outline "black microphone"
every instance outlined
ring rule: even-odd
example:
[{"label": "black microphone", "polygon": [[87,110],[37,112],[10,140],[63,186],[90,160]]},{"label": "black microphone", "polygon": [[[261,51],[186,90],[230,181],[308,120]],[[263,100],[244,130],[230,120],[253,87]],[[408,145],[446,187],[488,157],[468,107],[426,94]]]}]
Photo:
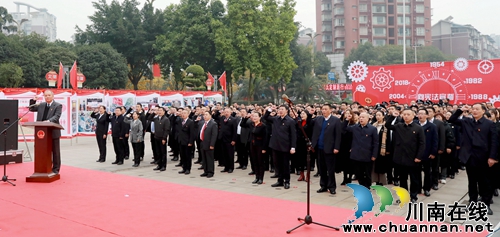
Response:
[{"label": "black microphone", "polygon": [[33,104],[31,105],[30,105],[26,108],[29,108],[39,105],[37,104]]},{"label": "black microphone", "polygon": [[286,94],[283,94],[282,97],[282,99],[291,105],[293,105],[293,103]]}]

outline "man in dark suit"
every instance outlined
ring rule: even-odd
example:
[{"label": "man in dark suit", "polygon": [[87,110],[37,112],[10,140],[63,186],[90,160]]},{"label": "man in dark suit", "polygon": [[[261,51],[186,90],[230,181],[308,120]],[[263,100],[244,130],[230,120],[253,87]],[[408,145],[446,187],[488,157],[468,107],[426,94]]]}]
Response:
[{"label": "man in dark suit", "polygon": [[153,161],[149,164],[156,164],[159,162],[157,162],[160,156],[157,152],[154,134],[155,130],[154,129],[154,120],[156,119],[157,115],[157,108],[153,106],[148,110],[147,117],[147,124],[146,131],[149,132],[150,132],[150,139],[151,147],[153,155]]},{"label": "man in dark suit", "polygon": [[272,124],[272,134],[269,147],[273,149],[273,155],[276,161],[276,169],[279,176],[277,183],[270,185],[273,187],[277,187],[284,186],[284,189],[290,189],[290,158],[295,152],[297,137],[295,120],[288,116],[289,109],[286,105],[281,105],[278,110],[278,116],[270,117],[273,108],[268,108],[263,118]]},{"label": "man in dark suit", "polygon": [[[37,97],[31,100],[30,101],[30,106],[29,110],[33,112],[38,112],[36,121],[42,121],[55,123],[59,124],[59,120],[61,116],[62,112],[62,104],[54,101],[54,93],[50,90],[45,90],[44,95],[45,102],[40,103],[36,105]],[[58,129],[54,129],[52,133],[52,161],[53,165],[52,170],[53,173],[59,173],[61,164],[60,151],[60,143],[61,131]]]},{"label": "man in dark suit", "polygon": [[[355,173],[360,185],[364,186],[369,189],[372,183],[371,175],[373,162],[375,161],[378,156],[379,140],[379,136],[377,132],[377,128],[368,123],[370,119],[368,113],[364,112],[359,115],[359,124],[346,127],[346,131],[352,132],[353,136],[351,150],[350,158],[353,162]],[[347,125],[348,121],[344,124]]]},{"label": "man in dark suit", "polygon": [[[391,142],[387,144],[387,150],[389,154],[388,153],[387,158],[389,161],[389,165],[387,175],[388,180],[388,184],[394,184],[395,186],[399,186],[399,174],[396,166],[393,160],[393,156],[394,144],[392,139],[393,131],[389,131],[388,135]],[[394,125],[398,123],[402,123],[404,122],[401,117],[399,108],[401,108],[394,105],[390,105],[388,108],[388,112],[386,117],[386,121],[388,121],[389,117],[389,116],[393,115],[397,118],[393,120],[392,125]]]},{"label": "man in dark suit", "polygon": [[[397,168],[400,179],[400,186],[410,191],[411,202],[415,202],[418,200],[417,196],[422,187],[420,177],[421,177],[420,160],[423,155],[425,147],[425,138],[424,131],[421,126],[414,123],[415,112],[408,108],[403,110],[402,115],[404,123],[391,124],[397,118],[391,115],[386,123],[386,128],[393,131],[392,137],[394,148],[393,160]],[[408,176],[410,176],[411,185],[409,189],[408,189]]]},{"label": "man in dark suit", "polygon": [[192,164],[191,151],[194,147],[194,143],[197,131],[195,129],[195,125],[193,121],[189,117],[189,113],[187,110],[183,110],[180,115],[181,115],[182,122],[178,125],[180,126],[177,131],[178,135],[178,140],[180,147],[180,153],[182,164],[182,171],[179,171],[179,175],[183,173],[189,176]]},{"label": "man in dark suit", "polygon": [[98,160],[95,162],[99,162],[101,163],[105,162],[106,158],[106,144],[107,136],[109,128],[109,122],[110,122],[108,113],[106,113],[106,109],[104,105],[100,105],[98,109],[99,110],[94,111],[91,115],[92,118],[96,119],[96,128],[95,133],[98,146],[100,155]]},{"label": "man in dark suit", "polygon": [[127,126],[125,126],[124,117],[122,114],[122,111],[120,107],[116,107],[114,112],[116,112],[111,116],[110,123],[111,121],[112,138],[114,150],[116,155],[116,160],[111,164],[123,165],[125,154],[124,142],[125,136],[128,132],[127,129],[126,131]]},{"label": "man in dark suit", "polygon": [[159,107],[157,111],[158,117],[154,119],[155,136],[155,140],[157,152],[159,156],[158,160],[158,166],[154,170],[166,171],[167,161],[167,151],[166,149],[167,141],[170,131],[170,121],[165,115],[165,110],[163,107]]},{"label": "man in dark suit", "polygon": [[[449,119],[450,122],[461,126],[462,130],[461,143],[457,144],[460,148],[459,158],[462,163],[466,165],[466,169],[468,180],[468,190],[470,202],[478,202],[478,193],[481,197],[481,201],[487,205],[488,209],[488,215],[493,215],[490,205],[494,190],[493,186],[487,176],[492,166],[497,163],[498,135],[496,129],[496,125],[491,121],[485,118],[486,107],[482,104],[476,103],[471,107],[467,105],[456,111]],[[464,117],[460,120],[459,118],[464,111],[471,111],[473,118]]]},{"label": "man in dark suit", "polygon": [[[179,159],[179,144],[177,140],[177,128],[178,123],[180,123],[179,113],[177,109],[178,108],[172,107],[169,109],[169,113],[164,116],[168,117],[170,124],[170,138],[168,142],[168,146],[170,146],[173,158],[170,160],[174,161],[178,161]],[[179,165],[175,165],[177,166],[181,166],[180,162]]]},{"label": "man in dark suit", "polygon": [[440,165],[441,156],[443,155],[446,150],[446,131],[444,122],[440,121],[441,120],[434,119],[436,112],[435,107],[430,106],[426,109],[428,112],[429,122],[430,122],[436,125],[437,133],[438,136],[437,153],[434,159],[431,159],[431,174],[432,190],[438,190],[438,185],[440,173],[439,169]]},{"label": "man in dark suit", "polygon": [[218,137],[222,144],[222,164],[224,164],[224,169],[220,172],[225,172],[232,173],[234,169],[234,149],[236,144],[237,136],[237,121],[232,115],[231,117],[232,112],[230,108],[225,108],[223,116],[219,118],[220,129]]},{"label": "man in dark suit", "polygon": [[[428,110],[422,108],[418,110],[418,124],[423,128],[425,136],[425,147],[423,155],[420,158],[423,169],[424,175],[423,188],[425,196],[430,196],[430,189],[434,186],[432,178],[433,178],[432,167],[435,159],[437,159],[438,145],[438,137],[437,126],[429,121],[428,120],[429,115]],[[419,171],[420,177],[422,172]],[[421,176],[420,178],[418,179],[421,180]]]},{"label": "man in dark suit", "polygon": [[204,118],[204,123],[199,125],[200,130],[199,131],[200,145],[199,149],[201,150],[202,158],[202,165],[205,172],[199,176],[209,178],[213,177],[214,173],[214,153],[215,145],[217,140],[218,132],[218,126],[216,122],[212,119],[212,115],[208,112],[204,112],[203,116]]},{"label": "man in dark suit", "polygon": [[328,191],[332,194],[336,194],[335,165],[335,159],[340,149],[340,142],[342,131],[341,122],[339,118],[331,115],[332,109],[330,104],[323,105],[321,110],[323,115],[316,118],[313,127],[313,133],[311,143],[314,148],[318,158],[318,163],[320,178],[320,188],[317,192],[319,193]]},{"label": "man in dark suit", "polygon": [[[124,137],[121,141],[123,142],[124,154],[124,159],[127,160],[129,159],[130,153],[129,137],[130,129],[130,124],[126,123],[124,123],[125,128],[124,129],[125,133],[126,132]],[[133,111],[133,109],[132,108],[126,109],[125,106],[121,106],[120,109],[121,107],[123,117],[127,116],[127,115]]]},{"label": "man in dark suit", "polygon": [[[249,157],[248,158],[249,150],[250,127],[252,123],[251,119],[246,120],[247,126],[241,124],[243,118],[247,117],[248,113],[246,109],[240,109],[240,116],[236,118],[237,120],[237,135],[236,148],[238,156],[238,160],[239,166],[235,169],[240,169],[245,170],[247,169]],[[252,172],[254,167],[251,160]]]}]

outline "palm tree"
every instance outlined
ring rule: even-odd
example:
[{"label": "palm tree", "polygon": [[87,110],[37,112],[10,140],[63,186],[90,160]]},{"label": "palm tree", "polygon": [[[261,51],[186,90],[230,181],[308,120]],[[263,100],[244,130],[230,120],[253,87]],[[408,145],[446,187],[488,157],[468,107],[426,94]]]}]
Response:
[{"label": "palm tree", "polygon": [[[273,92],[271,89],[270,83],[267,80],[260,77],[256,77],[258,78],[254,78],[253,82],[254,86],[254,94],[253,101],[256,101],[261,100],[265,98],[269,98],[273,97]],[[235,97],[239,99],[244,99],[248,100],[249,94],[249,82],[248,78],[243,78],[239,81],[241,82],[237,92],[235,93]]]},{"label": "palm tree", "polygon": [[308,102],[309,103],[315,100],[325,99],[326,95],[323,86],[323,81],[316,77],[310,76],[312,75],[307,75],[296,81],[290,84],[287,92],[291,97],[295,97],[296,100],[304,103]]}]

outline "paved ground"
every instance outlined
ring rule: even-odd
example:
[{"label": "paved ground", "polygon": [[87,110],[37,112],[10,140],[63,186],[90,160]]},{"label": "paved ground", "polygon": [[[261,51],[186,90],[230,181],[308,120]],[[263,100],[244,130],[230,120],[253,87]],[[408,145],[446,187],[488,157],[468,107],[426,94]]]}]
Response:
[{"label": "paved ground", "polygon": [[[306,203],[306,182],[297,182],[298,175],[292,174],[291,188],[287,190],[280,188],[274,188],[270,186],[276,180],[269,178],[272,174],[265,172],[264,184],[260,185],[251,184],[255,177],[248,174],[251,170],[235,170],[232,174],[220,173],[221,167],[217,167],[214,178],[199,177],[202,171],[196,169],[200,166],[194,164],[190,175],[178,174],[181,169],[174,166],[178,162],[168,160],[167,171],[163,172],[152,171],[155,166],[149,164],[152,156],[149,140],[146,140],[146,153],[144,161],[138,168],[132,168],[133,160],[126,160],[124,165],[112,165],[114,158],[112,144],[109,137],[107,145],[107,163],[97,163],[98,155],[98,148],[94,137],[77,137],[77,138],[61,140],[62,163],[65,165],[133,176],[170,182],[187,185],[247,194],[297,201]],[[446,184],[440,184],[438,191],[432,190],[430,197],[419,195],[419,201],[426,203],[432,203],[436,200],[440,203],[451,204],[457,201],[467,204],[467,178],[465,172],[461,172],[454,180],[448,179]],[[311,202],[317,204],[328,205],[345,208],[352,209],[356,206],[356,201],[352,194],[352,190],[345,186],[339,186],[336,195],[325,193],[319,194],[315,192],[319,187],[319,178],[312,177],[311,188]],[[491,206],[495,214],[489,217],[492,224],[496,225],[500,220],[500,198],[494,197],[495,203]],[[395,215],[406,216],[407,210],[398,210],[396,204],[388,208],[388,212]],[[19,149],[25,150],[26,146],[24,142],[19,142]],[[28,146],[33,157],[33,143],[28,142]],[[341,175],[337,174],[337,182],[340,183],[342,179]],[[65,174],[62,168],[61,173],[63,179]],[[314,217],[314,209],[310,212]],[[25,162],[31,161],[25,157]]]}]

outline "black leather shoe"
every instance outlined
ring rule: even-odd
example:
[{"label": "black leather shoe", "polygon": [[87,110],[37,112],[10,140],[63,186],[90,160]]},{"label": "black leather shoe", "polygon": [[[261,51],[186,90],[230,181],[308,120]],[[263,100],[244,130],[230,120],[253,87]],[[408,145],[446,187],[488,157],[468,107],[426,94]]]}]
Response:
[{"label": "black leather shoe", "polygon": [[219,163],[218,167],[224,167],[224,165],[220,164]]},{"label": "black leather shoe", "polygon": [[394,186],[399,186],[399,181],[395,181],[393,182]]},{"label": "black leather shoe", "polygon": [[135,164],[131,167],[138,167],[139,165],[140,164]]},{"label": "black leather shoe", "polygon": [[103,160],[102,159],[98,159],[98,160],[95,161],[97,162],[103,162]]},{"label": "black leather shoe", "polygon": [[229,171],[225,169],[224,169],[220,171],[222,172],[220,173],[224,173]]},{"label": "black leather shoe", "polygon": [[272,173],[276,172],[275,171],[272,167],[269,172]]},{"label": "black leather shoe", "polygon": [[199,167],[198,170],[203,170],[204,168],[203,167]]},{"label": "black leather shoe", "polygon": [[432,188],[434,190],[438,190],[438,188],[439,190],[438,185],[433,185]]},{"label": "black leather shoe", "polygon": [[276,178],[280,177],[276,174],[270,177],[271,178]]},{"label": "black leather shoe", "polygon": [[242,169],[242,170],[246,170],[247,168],[247,166],[243,166]]},{"label": "black leather shoe", "polygon": [[317,189],[317,193],[321,193],[329,191],[327,190],[329,189],[323,187],[321,188],[318,190]]},{"label": "black leather shoe", "polygon": [[116,162],[112,162],[112,164],[118,164],[118,161],[114,161]]},{"label": "black leather shoe", "polygon": [[125,156],[124,159],[127,160],[129,159],[129,156]]},{"label": "black leather shoe", "polygon": [[255,179],[252,183],[252,184],[256,184],[259,180],[260,179]]},{"label": "black leather shoe", "polygon": [[335,195],[337,193],[335,192],[337,191],[333,190],[328,191],[331,193],[329,194]]},{"label": "black leather shoe", "polygon": [[123,162],[118,162],[117,165],[123,165]]},{"label": "black leather shoe", "polygon": [[424,194],[425,196],[429,197],[430,196],[430,192],[426,190],[425,189]]},{"label": "black leather shoe", "polygon": [[499,194],[498,189],[494,189],[494,191],[493,195],[495,196],[499,196]]},{"label": "black leather shoe", "polygon": [[259,184],[259,185],[263,183],[263,180],[258,180],[257,184]]},{"label": "black leather shoe", "polygon": [[317,173],[313,175],[315,177],[319,177],[320,175],[321,174]]},{"label": "black leather shoe", "polygon": [[491,210],[490,206],[487,206],[488,211],[487,214],[489,215],[493,215],[493,211]]},{"label": "black leather shoe", "polygon": [[186,173],[185,172],[187,171],[183,170],[178,172],[180,174]]},{"label": "black leather shoe", "polygon": [[205,177],[210,178],[211,178],[215,175],[212,174],[209,174]]},{"label": "black leather shoe", "polygon": [[450,175],[450,179],[455,179],[455,175]]},{"label": "black leather shoe", "polygon": [[229,172],[227,173],[233,173],[233,170],[231,169],[227,171]]},{"label": "black leather shoe", "polygon": [[279,187],[284,186],[284,183],[278,182],[276,183],[271,185],[271,187]]},{"label": "black leather shoe", "polygon": [[175,165],[175,167],[181,167],[183,165],[179,163],[180,164]]},{"label": "black leather shoe", "polygon": [[206,173],[204,173],[199,176],[201,177],[205,177],[209,175]]},{"label": "black leather shoe", "polygon": [[285,183],[284,185],[284,189],[289,189],[290,188],[290,184],[289,183]]},{"label": "black leather shoe", "polygon": [[248,175],[255,175],[255,172],[254,171],[250,171],[252,172],[248,173]]},{"label": "black leather shoe", "polygon": [[159,170],[161,171],[166,171],[166,167],[164,167]]},{"label": "black leather shoe", "polygon": [[234,169],[242,169],[244,167],[241,166],[239,166]]},{"label": "black leather shoe", "polygon": [[149,163],[151,164],[157,164],[157,162],[156,161],[152,161],[152,162]]},{"label": "black leather shoe", "polygon": [[154,171],[159,170],[162,169],[160,168],[162,167],[158,166],[152,170],[156,170]]},{"label": "black leather shoe", "polygon": [[187,169],[184,173],[185,175],[189,175],[190,173],[189,169],[188,171]]},{"label": "black leather shoe", "polygon": [[193,163],[195,164],[201,164],[201,162],[200,161],[196,161],[196,162]]},{"label": "black leather shoe", "polygon": [[174,161],[178,161],[180,159],[177,157],[175,157],[170,160]]},{"label": "black leather shoe", "polygon": [[418,199],[414,198],[412,198],[411,201],[411,203],[416,203]]}]

